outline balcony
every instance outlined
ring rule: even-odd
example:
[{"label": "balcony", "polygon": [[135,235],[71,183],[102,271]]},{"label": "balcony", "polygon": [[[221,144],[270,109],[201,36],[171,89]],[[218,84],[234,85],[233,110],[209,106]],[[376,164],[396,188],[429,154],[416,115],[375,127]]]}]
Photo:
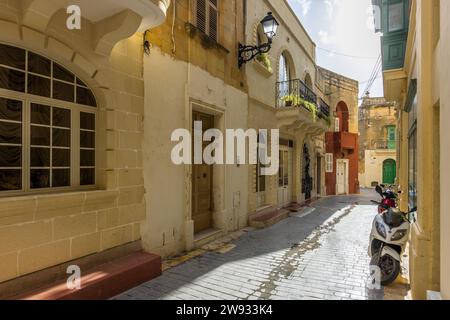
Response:
[{"label": "balcony", "polygon": [[408,39],[410,14],[414,12],[415,1],[407,0],[385,1],[387,0],[372,0],[372,3],[379,15],[376,21],[376,28],[375,32],[382,32],[381,41],[383,74],[384,82],[384,92],[387,100],[394,101],[400,101],[402,98],[401,92],[405,90],[407,75],[403,69],[404,67]]},{"label": "balcony", "polygon": [[319,134],[325,132],[330,114],[330,108],[323,100],[318,98],[314,91],[310,88],[300,79],[285,81],[276,83],[276,98],[277,118],[279,122],[279,127],[286,127],[292,129],[300,129],[307,132],[310,131],[311,134]]},{"label": "balcony", "polygon": [[370,143],[369,149],[372,150],[390,150],[395,151],[397,147],[397,141],[395,140],[372,140]]},{"label": "balcony", "polygon": [[330,117],[330,107],[324,100],[320,98],[319,101],[319,107],[318,105],[319,113],[319,117],[324,120],[328,120]]},{"label": "balcony", "polygon": [[[92,29],[89,29],[92,35],[93,48],[97,54],[108,56],[116,43],[131,36],[138,31],[143,31],[161,24],[165,21],[167,12],[170,5],[170,0],[104,0],[100,1],[84,0],[76,0],[73,4],[78,6],[81,12],[81,16],[88,21],[92,25]],[[65,0],[26,0],[22,7],[22,24],[40,32],[46,32],[49,25],[55,15],[60,12],[66,10],[68,4],[72,4]]]},{"label": "balcony", "polygon": [[295,79],[276,83],[276,104],[277,108],[290,107],[302,107],[307,108],[304,102],[308,102],[313,104],[317,106],[317,96],[312,89],[309,88],[303,81],[299,79]]},{"label": "balcony", "polygon": [[328,133],[327,134],[327,144],[330,145],[330,141],[332,143],[334,151],[334,153],[339,153],[345,151],[347,151],[354,152],[357,147],[358,143],[358,134],[351,133],[347,132],[330,132]]}]

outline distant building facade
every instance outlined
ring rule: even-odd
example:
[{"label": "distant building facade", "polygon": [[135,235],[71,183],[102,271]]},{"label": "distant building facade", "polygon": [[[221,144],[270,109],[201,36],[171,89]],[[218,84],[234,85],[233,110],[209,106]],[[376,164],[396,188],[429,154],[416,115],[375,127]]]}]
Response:
[{"label": "distant building facade", "polygon": [[385,98],[375,98],[365,97],[359,111],[359,130],[360,134],[359,141],[359,176],[360,186],[364,188],[369,188],[381,184],[395,184],[397,175],[397,111],[395,103],[386,102]]},{"label": "distant building facade", "polygon": [[319,83],[325,96],[330,100],[331,110],[331,123],[328,131],[325,136],[326,150],[325,162],[326,180],[326,195],[354,194],[359,192],[358,171],[358,96],[359,90],[357,81],[345,77],[323,68],[318,68]]}]

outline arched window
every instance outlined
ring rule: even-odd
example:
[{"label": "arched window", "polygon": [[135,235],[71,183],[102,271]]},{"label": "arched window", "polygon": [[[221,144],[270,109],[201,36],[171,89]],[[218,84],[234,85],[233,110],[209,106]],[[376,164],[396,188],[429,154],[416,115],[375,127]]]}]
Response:
[{"label": "arched window", "polygon": [[278,81],[281,82],[289,81],[290,79],[290,68],[289,63],[285,52],[280,55],[279,66],[279,72]]},{"label": "arched window", "polygon": [[93,93],[83,81],[58,63],[35,53],[16,47],[0,44],[0,193],[19,191],[36,191],[52,189],[67,189],[85,186],[94,186],[96,182],[96,124],[97,104]]},{"label": "arched window", "polygon": [[336,110],[336,118],[339,119],[336,123],[339,125],[339,131],[342,132],[349,132],[349,111],[347,106],[345,102],[342,101],[338,103]]},{"label": "arched window", "polygon": [[313,85],[312,81],[311,76],[307,73],[305,77],[305,84],[309,87],[307,88],[313,89]]},{"label": "arched window", "polygon": [[290,82],[291,78],[291,65],[290,67],[289,62],[286,51],[280,55],[279,61],[278,80],[277,87],[278,85],[277,92],[277,101],[278,107],[286,107],[288,103],[284,100],[292,94],[292,87]]}]

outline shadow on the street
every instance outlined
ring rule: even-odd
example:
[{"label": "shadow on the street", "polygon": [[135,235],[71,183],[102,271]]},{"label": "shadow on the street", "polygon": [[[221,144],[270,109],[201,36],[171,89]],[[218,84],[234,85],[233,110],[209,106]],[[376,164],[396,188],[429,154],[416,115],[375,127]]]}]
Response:
[{"label": "shadow on the street", "polygon": [[[184,263],[169,269],[160,277],[142,286],[145,292],[146,287],[153,289],[149,299],[161,299],[180,288],[196,281],[218,268],[234,262],[253,258],[271,253],[285,251],[296,247],[311,235],[315,230],[339,211],[352,205],[373,205],[369,202],[378,198],[373,190],[362,190],[360,195],[321,198],[310,206],[317,208],[313,213],[303,218],[289,218],[269,228],[261,230],[256,230],[246,233],[241,237],[233,242],[235,248],[229,252],[221,253],[209,251]],[[369,300],[382,300],[384,296],[384,290],[367,290],[366,294]],[[170,275],[170,281],[165,277]],[[153,296],[158,292],[159,296]]]}]

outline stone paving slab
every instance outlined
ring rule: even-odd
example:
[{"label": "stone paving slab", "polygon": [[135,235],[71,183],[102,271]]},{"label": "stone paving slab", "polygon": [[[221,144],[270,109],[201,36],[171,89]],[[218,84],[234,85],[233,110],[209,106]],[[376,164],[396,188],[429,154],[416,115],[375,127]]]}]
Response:
[{"label": "stone paving slab", "polygon": [[161,277],[131,290],[115,298],[126,300],[254,300],[260,299],[269,300],[362,300],[405,299],[408,293],[408,283],[401,279],[392,287],[377,291],[367,289],[370,259],[367,254],[367,249],[372,223],[377,211],[370,202],[370,198],[377,199],[373,193],[367,191],[363,195],[324,198],[311,205],[315,210],[306,215],[293,216],[267,229],[261,230],[248,230],[228,239],[228,243],[211,245],[209,250],[198,251],[179,263],[170,263]]}]

